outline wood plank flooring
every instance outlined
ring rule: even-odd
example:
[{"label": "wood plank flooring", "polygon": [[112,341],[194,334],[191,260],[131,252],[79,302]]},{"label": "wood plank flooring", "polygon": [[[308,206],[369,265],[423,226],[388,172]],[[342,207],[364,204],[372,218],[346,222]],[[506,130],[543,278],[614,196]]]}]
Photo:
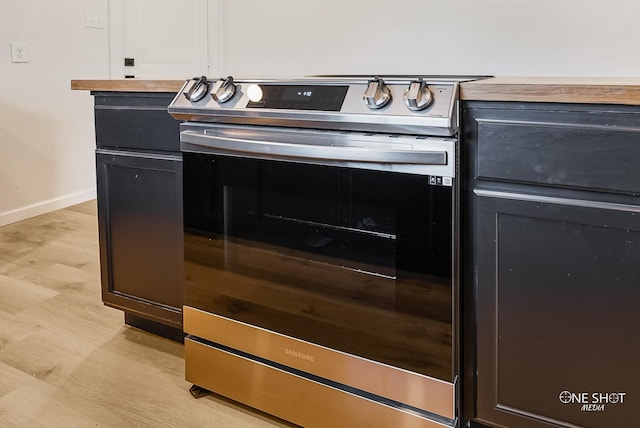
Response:
[{"label": "wood plank flooring", "polygon": [[101,303],[96,208],[95,200],[0,228],[0,427],[219,427],[223,428],[292,427],[286,423],[215,395],[194,399],[188,391],[190,386],[184,379],[183,345],[125,325],[122,312],[105,306]]}]

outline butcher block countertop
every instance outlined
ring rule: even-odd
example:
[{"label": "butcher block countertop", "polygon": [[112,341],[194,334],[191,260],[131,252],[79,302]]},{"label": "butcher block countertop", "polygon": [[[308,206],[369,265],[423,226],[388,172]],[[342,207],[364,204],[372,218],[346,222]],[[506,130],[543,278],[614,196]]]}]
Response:
[{"label": "butcher block countertop", "polygon": [[71,90],[83,90],[113,92],[167,92],[176,93],[181,89],[186,79],[180,80],[158,80],[130,79],[110,80],[71,80]]},{"label": "butcher block countertop", "polygon": [[[462,83],[461,88],[461,100],[490,101],[545,102],[640,105],[640,78],[594,77],[497,77],[488,79]],[[122,79],[120,80],[71,80],[71,89],[78,90],[132,92],[177,92],[182,86],[185,80],[160,80]]]},{"label": "butcher block countertop", "polygon": [[463,83],[461,87],[461,99],[466,100],[491,101],[544,102],[579,103],[596,104],[617,104],[640,105],[640,78],[611,78],[541,77],[497,77],[488,79]]}]

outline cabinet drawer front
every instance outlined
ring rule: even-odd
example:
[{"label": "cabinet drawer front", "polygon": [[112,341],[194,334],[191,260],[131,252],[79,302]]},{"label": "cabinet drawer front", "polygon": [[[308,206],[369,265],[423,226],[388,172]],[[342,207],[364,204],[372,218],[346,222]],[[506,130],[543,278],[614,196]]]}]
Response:
[{"label": "cabinet drawer front", "polygon": [[102,107],[96,106],[95,111],[96,133],[96,142],[98,147],[107,147],[142,150],[179,151],[179,122],[172,118],[165,109],[146,107],[130,108]]},{"label": "cabinet drawer front", "polygon": [[611,191],[634,194],[640,192],[640,128],[630,128],[572,123],[532,122],[513,120],[493,120],[477,119],[478,139],[476,173],[476,178],[530,183],[563,187]]},{"label": "cabinet drawer front", "polygon": [[95,93],[95,109],[96,141],[98,148],[112,148],[159,151],[179,151],[179,122],[167,113],[167,107],[175,95],[168,93],[118,93],[114,92],[104,93]]}]

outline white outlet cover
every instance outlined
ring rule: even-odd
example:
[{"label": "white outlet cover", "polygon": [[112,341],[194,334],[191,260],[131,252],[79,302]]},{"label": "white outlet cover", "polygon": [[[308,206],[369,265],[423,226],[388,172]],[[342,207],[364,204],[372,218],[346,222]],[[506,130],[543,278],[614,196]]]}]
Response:
[{"label": "white outlet cover", "polygon": [[28,43],[12,42],[11,45],[11,62],[16,63],[25,63],[29,62],[28,51]]}]

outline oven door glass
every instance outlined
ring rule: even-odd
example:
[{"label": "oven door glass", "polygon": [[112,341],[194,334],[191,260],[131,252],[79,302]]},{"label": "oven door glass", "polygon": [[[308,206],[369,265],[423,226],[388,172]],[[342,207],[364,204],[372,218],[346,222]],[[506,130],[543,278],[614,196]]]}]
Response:
[{"label": "oven door glass", "polygon": [[452,382],[452,187],[430,185],[426,176],[204,154],[184,153],[184,179],[185,253],[186,269],[185,304],[189,306],[326,347]]}]

